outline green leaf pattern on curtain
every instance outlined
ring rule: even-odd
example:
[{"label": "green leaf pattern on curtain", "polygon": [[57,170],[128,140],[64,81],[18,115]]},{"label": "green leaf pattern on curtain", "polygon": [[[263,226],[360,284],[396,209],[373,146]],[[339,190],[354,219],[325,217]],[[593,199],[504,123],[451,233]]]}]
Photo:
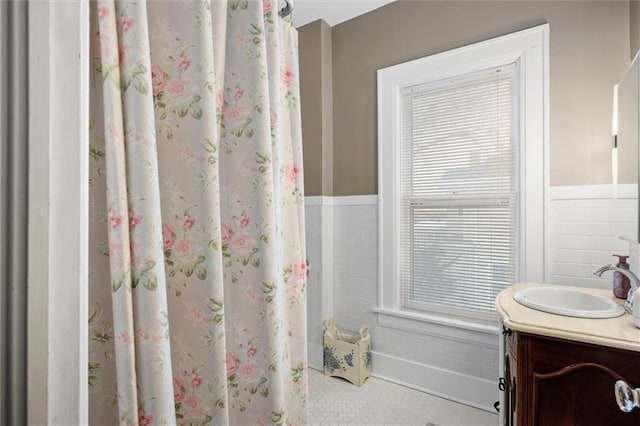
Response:
[{"label": "green leaf pattern on curtain", "polygon": [[90,176],[90,360],[89,367],[91,424],[304,424],[307,417],[306,309],[306,281],[300,116],[298,97],[297,35],[291,24],[278,17],[275,0],[214,1],[202,0],[158,2],[102,0],[92,4],[92,56]]}]

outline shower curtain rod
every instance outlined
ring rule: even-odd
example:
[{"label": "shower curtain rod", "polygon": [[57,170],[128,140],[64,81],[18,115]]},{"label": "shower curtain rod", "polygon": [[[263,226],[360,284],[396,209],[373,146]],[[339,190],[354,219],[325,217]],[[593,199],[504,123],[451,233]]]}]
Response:
[{"label": "shower curtain rod", "polygon": [[281,18],[283,18],[291,14],[293,9],[293,0],[285,0],[285,5],[278,13]]}]

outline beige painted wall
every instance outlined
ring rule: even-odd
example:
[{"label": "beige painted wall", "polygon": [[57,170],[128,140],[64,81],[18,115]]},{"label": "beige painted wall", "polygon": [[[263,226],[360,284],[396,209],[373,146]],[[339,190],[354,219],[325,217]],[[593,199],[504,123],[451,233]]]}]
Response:
[{"label": "beige painted wall", "polygon": [[630,3],[630,30],[631,58],[634,58],[640,48],[640,1],[632,0]]},{"label": "beige painted wall", "polygon": [[[333,195],[377,194],[377,167],[376,70],[382,68],[548,22],[550,26],[550,172],[551,186],[603,184],[611,182],[610,152],[611,140],[612,87],[621,79],[630,61],[630,8],[628,2],[607,2],[583,1],[555,2],[523,1],[491,2],[478,1],[466,2],[405,1],[401,0],[332,28],[333,62]],[[303,112],[308,100],[302,98]],[[301,56],[306,46],[300,43]]]},{"label": "beige painted wall", "polygon": [[301,28],[298,35],[299,53],[301,110],[303,145],[304,186],[306,195],[322,195],[322,162],[317,160],[322,157],[322,81],[320,72],[322,61],[322,57],[320,49],[320,31],[321,21],[317,21]]},{"label": "beige painted wall", "polygon": [[299,32],[299,38],[301,107],[304,159],[304,173],[305,195],[312,196],[333,194],[333,155],[333,113],[332,56],[332,29],[325,21],[319,20],[304,26]]}]

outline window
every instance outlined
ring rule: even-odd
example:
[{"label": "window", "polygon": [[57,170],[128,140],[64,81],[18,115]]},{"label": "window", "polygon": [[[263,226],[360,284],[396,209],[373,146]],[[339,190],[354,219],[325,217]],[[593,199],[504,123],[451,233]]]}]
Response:
[{"label": "window", "polygon": [[421,310],[470,310],[478,314],[491,311],[496,294],[515,280],[515,223],[517,194],[515,190],[516,172],[515,166],[517,134],[515,130],[517,95],[515,88],[515,64],[509,64],[498,68],[401,89],[400,134],[400,266],[400,307]]},{"label": "window", "polygon": [[461,319],[466,322],[483,323],[494,318],[494,301],[498,292],[517,281],[544,281],[544,190],[546,179],[545,164],[547,83],[546,60],[547,26],[542,26],[378,71],[380,230],[380,313],[394,313],[421,319],[431,316]]}]

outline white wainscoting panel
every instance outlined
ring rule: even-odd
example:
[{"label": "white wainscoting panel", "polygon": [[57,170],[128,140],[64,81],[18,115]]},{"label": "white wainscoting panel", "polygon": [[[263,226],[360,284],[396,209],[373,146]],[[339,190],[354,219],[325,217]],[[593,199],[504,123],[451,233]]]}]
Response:
[{"label": "white wainscoting panel", "polygon": [[[614,254],[629,255],[629,240],[637,240],[637,185],[618,185],[616,199],[610,185],[591,186],[551,187],[549,191],[548,209],[549,235],[548,241],[550,281],[555,284],[600,288],[611,288],[612,275],[606,272],[601,279],[593,275],[593,271],[606,264],[615,262]],[[635,261],[631,260],[632,268],[636,268]]]},{"label": "white wainscoting panel", "polygon": [[[307,252],[311,263],[309,282],[309,366],[322,370],[322,320],[334,314],[339,328],[353,332],[366,322],[371,328],[373,359],[373,375],[388,380],[493,412],[493,404],[498,398],[497,382],[499,377],[498,335],[492,342],[490,337],[459,339],[454,332],[448,337],[438,333],[418,332],[379,324],[374,308],[378,306],[378,204],[377,196],[307,197]],[[551,283],[589,287],[609,288],[613,277],[596,278],[591,271],[613,261],[612,254],[632,254],[632,269],[639,270],[635,262],[640,262],[640,249],[630,245],[628,240],[637,240],[637,185],[618,185],[616,198],[610,185],[548,188],[547,211],[547,268]]]},{"label": "white wainscoting panel", "polygon": [[[378,325],[377,315],[373,310],[377,305],[378,274],[377,221],[378,204],[375,196],[333,197],[311,197],[307,201],[307,251],[311,265],[309,281],[309,366],[322,369],[322,324],[317,324],[319,312],[328,312],[317,290],[332,286],[333,310],[339,328],[350,331],[358,330],[362,324],[369,324],[371,328],[373,359],[373,375],[379,377],[493,412],[493,404],[498,398],[497,382],[498,378],[498,336],[490,344],[472,344],[439,336],[422,334]],[[322,220],[314,213],[318,210],[332,217],[332,229],[325,228],[332,236],[332,268],[329,272],[317,264],[319,253],[329,256],[328,252],[313,246],[321,244],[322,235],[317,234],[317,223]],[[318,275],[314,269],[322,269],[322,276]]]}]

